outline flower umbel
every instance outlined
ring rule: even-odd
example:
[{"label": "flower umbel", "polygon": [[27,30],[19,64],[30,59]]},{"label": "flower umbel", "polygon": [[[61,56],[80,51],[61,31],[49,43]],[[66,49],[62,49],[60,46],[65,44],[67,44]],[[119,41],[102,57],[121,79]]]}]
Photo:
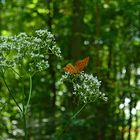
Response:
[{"label": "flower umbel", "polygon": [[104,93],[101,92],[100,89],[99,89],[101,85],[101,81],[98,80],[96,76],[95,78],[92,74],[87,74],[83,72],[81,72],[78,74],[72,74],[65,72],[66,73],[62,76],[61,80],[63,81],[67,81],[71,83],[72,83],[73,87],[73,94],[78,95],[79,95],[79,98],[85,103],[93,102],[98,98],[100,98],[106,101],[107,101],[107,98]]},{"label": "flower umbel", "polygon": [[60,49],[56,46],[55,40],[52,34],[47,30],[37,30],[34,35],[35,36],[30,36],[25,33],[20,33],[20,34],[16,36],[6,37],[0,37],[0,67],[3,68],[8,68],[15,67],[23,70],[31,74],[35,73],[35,72],[44,70],[49,67],[48,58],[49,58],[49,54],[53,54],[57,56],[57,57],[61,57],[61,53]]}]

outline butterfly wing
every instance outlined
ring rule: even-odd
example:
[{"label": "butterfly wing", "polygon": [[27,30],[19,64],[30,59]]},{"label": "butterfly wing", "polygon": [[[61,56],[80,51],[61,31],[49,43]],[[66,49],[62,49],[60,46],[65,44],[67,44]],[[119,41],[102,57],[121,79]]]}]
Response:
[{"label": "butterfly wing", "polygon": [[79,73],[78,69],[74,66],[70,64],[67,64],[69,65],[65,65],[67,66],[63,68],[64,70],[70,73]]},{"label": "butterfly wing", "polygon": [[88,63],[89,61],[89,57],[87,57],[82,60],[77,61],[75,65],[76,68],[80,71],[82,71]]}]

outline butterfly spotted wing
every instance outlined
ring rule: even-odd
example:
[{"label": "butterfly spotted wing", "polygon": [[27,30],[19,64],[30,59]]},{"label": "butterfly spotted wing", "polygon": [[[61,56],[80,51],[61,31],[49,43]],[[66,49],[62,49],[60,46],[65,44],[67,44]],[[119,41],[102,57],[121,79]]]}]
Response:
[{"label": "butterfly spotted wing", "polygon": [[63,68],[64,70],[70,73],[76,73],[74,74],[79,73],[78,69],[74,66],[71,64],[67,64],[69,65],[65,65],[67,66]]},{"label": "butterfly spotted wing", "polygon": [[89,59],[89,57],[87,57],[82,60],[77,61],[74,66],[70,64],[66,65],[67,66],[63,68],[64,70],[70,73],[76,74],[81,72],[85,67],[88,63]]},{"label": "butterfly spotted wing", "polygon": [[77,66],[77,68],[80,72],[85,68],[89,61],[89,57],[87,57],[82,60],[77,61],[75,65],[76,68]]}]

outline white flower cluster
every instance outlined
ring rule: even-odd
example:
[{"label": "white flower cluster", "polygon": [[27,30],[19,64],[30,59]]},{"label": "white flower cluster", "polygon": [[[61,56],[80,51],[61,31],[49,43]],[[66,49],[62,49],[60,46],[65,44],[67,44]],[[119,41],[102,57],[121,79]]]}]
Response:
[{"label": "white flower cluster", "polygon": [[56,45],[53,35],[47,30],[37,30],[34,36],[30,36],[25,33],[20,33],[20,34],[16,36],[6,37],[1,36],[0,39],[0,68],[4,68],[15,67],[21,68],[30,73],[33,73],[37,71],[41,71],[44,70],[49,67],[48,61],[49,55],[49,54],[53,54],[57,56],[57,57],[61,57],[61,53],[59,48]]},{"label": "white flower cluster", "polygon": [[62,75],[61,81],[67,81],[73,84],[73,94],[79,95],[80,99],[85,103],[93,102],[98,98],[100,98],[104,100],[105,101],[107,101],[107,98],[104,93],[101,92],[99,88],[100,88],[101,84],[101,81],[98,81],[97,77],[94,77],[91,73],[90,75],[83,72],[82,72],[78,74],[71,74],[66,72],[63,76]]}]

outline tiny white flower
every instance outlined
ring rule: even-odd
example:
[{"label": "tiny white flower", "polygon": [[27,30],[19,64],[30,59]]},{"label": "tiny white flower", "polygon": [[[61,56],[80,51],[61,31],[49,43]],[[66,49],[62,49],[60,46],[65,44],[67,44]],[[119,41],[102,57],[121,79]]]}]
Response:
[{"label": "tiny white flower", "polygon": [[[14,67],[14,66],[21,67],[21,63],[23,65],[22,68],[29,68],[24,70],[28,72],[40,71],[44,70],[49,67],[48,61],[49,51],[56,56],[59,57],[61,56],[61,52],[59,47],[57,47],[53,36],[48,30],[38,30],[34,36],[30,36],[25,33],[20,33],[19,35],[10,37],[0,37],[0,43],[1,41],[0,47],[0,66],[7,68]],[[6,55],[2,55],[1,57],[1,54],[5,54]]]},{"label": "tiny white flower", "polygon": [[83,72],[81,72],[81,73],[77,75],[73,75],[69,73],[65,73],[62,77],[63,81],[68,81],[72,83],[73,84],[73,88],[74,94],[76,94],[82,97],[80,98],[84,103],[87,102],[91,102],[95,100],[96,98],[97,97],[98,97],[104,100],[107,100],[107,98],[106,98],[104,93],[100,92],[100,88],[99,90],[101,83],[101,81],[98,81],[97,77],[94,77],[91,73],[90,75]]}]

